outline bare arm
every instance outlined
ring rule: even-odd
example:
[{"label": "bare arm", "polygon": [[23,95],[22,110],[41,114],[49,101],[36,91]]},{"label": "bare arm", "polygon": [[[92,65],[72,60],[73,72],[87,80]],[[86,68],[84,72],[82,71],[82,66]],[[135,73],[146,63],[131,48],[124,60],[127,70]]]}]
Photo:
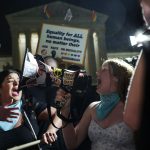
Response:
[{"label": "bare arm", "polygon": [[134,72],[133,77],[131,81],[131,85],[130,85],[127,97],[127,99],[125,107],[124,116],[124,120],[133,130],[137,130],[139,128],[141,113],[142,102],[143,94],[143,90],[144,86],[143,82],[144,78],[144,72],[145,68],[144,63],[144,58],[143,53],[142,51],[139,57],[139,61],[138,59],[137,65]]},{"label": "bare arm", "polygon": [[63,134],[66,145],[68,149],[74,149],[78,147],[83,141],[86,137],[88,133],[88,129],[91,119],[91,109],[93,109],[89,107],[91,106],[89,106],[84,113],[80,121],[76,126],[75,129],[72,123],[69,123],[63,130]]},{"label": "bare arm", "polygon": [[[46,107],[38,116],[38,120],[45,120],[49,118],[49,116],[47,115],[49,115]],[[56,112],[56,108],[52,107],[50,107],[51,115],[51,117],[54,117]]]},{"label": "bare arm", "polygon": [[62,127],[62,120],[55,114],[53,121],[53,124],[50,124],[46,132],[43,134],[42,138],[43,142],[47,143],[48,144],[55,142],[57,140],[57,136],[56,131],[57,133],[58,129]]},{"label": "bare arm", "polygon": [[[62,122],[60,118],[58,118],[58,116],[56,114],[56,108],[52,107],[50,107],[51,115],[53,123],[54,124],[50,124],[47,130],[42,136],[42,142],[49,144],[50,144],[56,141],[57,140],[57,136],[56,132],[58,131],[58,127],[59,129],[62,125]],[[47,108],[43,110],[38,116],[38,120],[47,120],[49,118]]]},{"label": "bare arm", "polygon": [[[83,140],[84,140],[88,133],[88,128],[91,118],[91,111],[92,109],[91,104],[86,110],[84,113],[82,118],[75,128],[74,129],[73,123],[68,123],[66,127],[61,131],[63,131],[63,135],[65,143],[68,149],[74,149],[80,145]],[[64,97],[64,92],[61,96],[61,91],[62,93],[61,89],[58,93],[57,91],[56,99],[59,100],[59,99],[62,100],[66,101],[65,105],[61,110],[62,115],[67,118],[70,112],[70,106],[71,96],[70,98],[66,98],[68,94],[67,93]],[[63,126],[67,123],[63,121]]]}]

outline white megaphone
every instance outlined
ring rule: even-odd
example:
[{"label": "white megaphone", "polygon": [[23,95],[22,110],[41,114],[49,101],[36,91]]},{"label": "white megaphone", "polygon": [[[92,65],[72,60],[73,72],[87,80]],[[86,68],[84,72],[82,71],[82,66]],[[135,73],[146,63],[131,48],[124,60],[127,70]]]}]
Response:
[{"label": "white megaphone", "polygon": [[23,73],[22,76],[25,77],[32,77],[36,75],[38,71],[39,67],[38,68],[38,64],[36,60],[32,54],[33,53],[31,53],[27,51],[25,58],[23,69],[23,71],[22,69]]}]

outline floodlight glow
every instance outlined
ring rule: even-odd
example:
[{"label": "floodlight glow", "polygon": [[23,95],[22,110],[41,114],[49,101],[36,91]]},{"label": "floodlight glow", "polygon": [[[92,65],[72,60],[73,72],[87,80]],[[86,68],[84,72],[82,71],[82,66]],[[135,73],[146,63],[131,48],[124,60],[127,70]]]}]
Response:
[{"label": "floodlight glow", "polygon": [[146,41],[150,41],[150,36],[148,35],[146,35],[140,34],[136,36],[137,42],[140,43]]},{"label": "floodlight glow", "polygon": [[132,46],[136,45],[137,43],[136,37],[134,36],[130,36],[130,41]]},{"label": "floodlight glow", "polygon": [[130,36],[130,41],[132,46],[139,45],[137,46],[141,46],[142,42],[150,41],[150,35],[145,35],[141,33],[140,33],[135,36]]}]

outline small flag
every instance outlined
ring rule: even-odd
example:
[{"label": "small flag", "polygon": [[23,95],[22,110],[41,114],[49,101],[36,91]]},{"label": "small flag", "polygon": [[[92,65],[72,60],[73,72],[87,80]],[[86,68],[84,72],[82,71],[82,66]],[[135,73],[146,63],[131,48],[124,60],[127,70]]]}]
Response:
[{"label": "small flag", "polygon": [[46,17],[49,18],[53,15],[52,14],[50,10],[48,9],[48,5],[45,5],[44,8],[44,14],[46,14]]},{"label": "small flag", "polygon": [[69,8],[66,13],[64,20],[70,22],[73,16],[72,15],[71,9]]},{"label": "small flag", "polygon": [[97,18],[96,12],[93,10],[91,14],[91,18],[92,22],[95,22]]}]

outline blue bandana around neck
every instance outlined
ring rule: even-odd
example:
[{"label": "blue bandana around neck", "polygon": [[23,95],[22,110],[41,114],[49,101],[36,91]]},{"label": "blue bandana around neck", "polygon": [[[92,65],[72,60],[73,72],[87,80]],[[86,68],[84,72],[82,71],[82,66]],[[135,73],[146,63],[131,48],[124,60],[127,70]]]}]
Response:
[{"label": "blue bandana around neck", "polygon": [[96,108],[96,115],[99,120],[102,120],[106,118],[107,116],[113,109],[117,104],[119,102],[120,98],[118,93],[113,93],[109,94],[106,94],[100,95],[100,101],[97,107]]},{"label": "blue bandana around neck", "polygon": [[[19,119],[19,114],[17,118],[9,118],[10,121],[11,121],[13,122],[2,121],[0,121],[0,129],[4,130],[2,131],[7,131],[13,129],[17,123]],[[22,102],[22,100],[20,100],[15,103],[7,106],[6,108],[17,108],[18,106],[18,110],[16,110],[12,111],[20,114],[21,110]]]}]

